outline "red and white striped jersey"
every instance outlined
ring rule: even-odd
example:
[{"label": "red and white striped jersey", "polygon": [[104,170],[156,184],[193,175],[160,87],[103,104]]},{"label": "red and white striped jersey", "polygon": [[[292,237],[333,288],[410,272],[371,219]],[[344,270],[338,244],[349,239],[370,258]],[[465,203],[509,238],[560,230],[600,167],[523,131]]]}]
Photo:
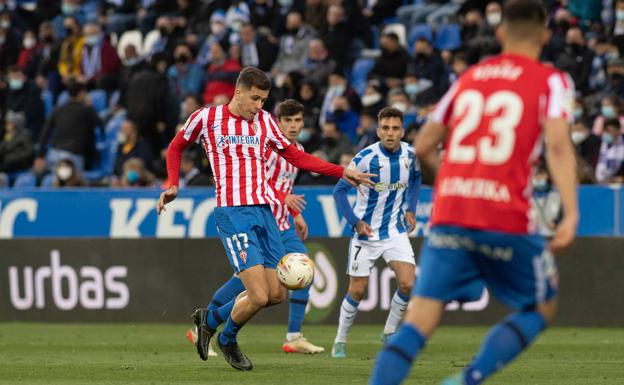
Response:
[{"label": "red and white striped jersey", "polygon": [[542,129],[545,119],[563,119],[571,121],[575,93],[573,82],[568,75],[556,69],[526,57],[512,54],[502,54],[483,61],[463,74],[440,101],[429,118],[448,127],[444,153],[436,180],[432,217],[432,225],[452,225],[483,230],[523,234],[534,232],[535,226],[530,205],[532,168],[541,153],[542,145]]},{"label": "red and white striped jersey", "polygon": [[291,144],[279,129],[276,122],[268,112],[262,110],[248,121],[231,113],[226,105],[204,107],[194,112],[189,118],[181,130],[185,140],[200,143],[204,148],[210,162],[216,185],[216,201],[218,207],[268,204],[272,204],[278,201],[272,188],[267,185],[268,179],[265,163],[274,150],[283,150]]},{"label": "red and white striped jersey", "polygon": [[[267,168],[268,183],[277,191],[285,195],[292,193],[294,183],[299,171],[297,167],[293,165],[279,155],[274,151],[272,151],[266,164]],[[280,231],[284,231],[290,229],[290,224],[288,220],[289,212],[288,207],[280,201],[279,203],[271,204],[271,208],[275,217]],[[303,151],[304,149],[300,143],[296,143],[297,148]]]}]

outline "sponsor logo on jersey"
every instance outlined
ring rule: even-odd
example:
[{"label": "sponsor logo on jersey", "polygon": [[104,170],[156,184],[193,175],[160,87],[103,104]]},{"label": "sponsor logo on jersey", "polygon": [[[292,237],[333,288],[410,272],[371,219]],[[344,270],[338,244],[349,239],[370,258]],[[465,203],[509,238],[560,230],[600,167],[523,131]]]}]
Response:
[{"label": "sponsor logo on jersey", "polygon": [[401,182],[397,182],[389,184],[388,184],[381,182],[377,182],[374,187],[376,192],[382,192],[386,190],[393,191],[395,191],[401,189],[407,188],[407,183]]},{"label": "sponsor logo on jersey", "polygon": [[250,135],[221,135],[217,137],[217,148],[224,148],[230,145],[230,144],[234,145],[253,146],[259,145],[260,143],[259,137]]}]

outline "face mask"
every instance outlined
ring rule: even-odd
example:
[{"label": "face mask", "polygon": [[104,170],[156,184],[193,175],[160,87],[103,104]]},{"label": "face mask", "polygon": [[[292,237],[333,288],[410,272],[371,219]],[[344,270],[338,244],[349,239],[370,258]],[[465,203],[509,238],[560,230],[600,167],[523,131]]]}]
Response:
[{"label": "face mask", "polygon": [[74,29],[71,27],[66,27],[64,28],[67,35],[72,35],[74,33]]},{"label": "face mask", "polygon": [[61,7],[62,13],[68,15],[68,14],[72,14],[78,11],[79,7],[76,6],[72,4],[64,3],[63,3]]},{"label": "face mask", "polygon": [[404,87],[405,92],[409,95],[412,96],[418,93],[420,88],[418,83],[408,83],[410,84],[406,84]]},{"label": "face mask", "polygon": [[501,23],[502,15],[501,13],[496,12],[494,13],[488,13],[486,16],[487,21],[490,26],[496,26]]},{"label": "face mask", "polygon": [[14,90],[18,90],[22,89],[24,85],[24,81],[20,79],[13,79],[9,80],[9,85],[10,89]]},{"label": "face mask", "polygon": [[588,134],[587,132],[575,131],[571,133],[571,137],[572,141],[575,145],[577,145],[581,143],[587,138]]},{"label": "face mask", "polygon": [[70,166],[62,165],[58,166],[56,170],[56,174],[59,180],[65,182],[70,179],[73,174],[73,170]]},{"label": "face mask", "polygon": [[610,105],[606,105],[601,107],[601,115],[607,118],[611,119],[616,117],[616,113],[614,107]]},{"label": "face mask", "polygon": [[619,53],[616,51],[611,51],[606,54],[606,57],[607,61],[615,60],[619,58]]},{"label": "face mask", "polygon": [[574,110],[574,117],[576,121],[580,120],[582,118],[583,114],[583,110],[581,108],[577,108],[575,109]]},{"label": "face mask", "polygon": [[375,104],[380,101],[382,97],[380,94],[376,93],[374,94],[368,94],[363,96],[361,100],[363,106],[367,107]]},{"label": "face mask", "polygon": [[624,10],[617,10],[616,13],[616,19],[619,21],[624,21]]},{"label": "face mask", "polygon": [[337,108],[339,109],[335,109],[333,113],[334,113],[335,116],[339,118],[340,117],[342,116],[347,112],[343,109]]},{"label": "face mask", "polygon": [[99,36],[89,36],[85,37],[85,44],[86,44],[91,47],[96,46],[99,42]]},{"label": "face mask", "polygon": [[294,0],[278,0],[279,4],[283,7],[290,7],[292,5],[293,1]]},{"label": "face mask", "polygon": [[403,113],[407,112],[408,106],[406,103],[401,102],[397,102],[392,104],[392,107],[397,109]]},{"label": "face mask", "polygon": [[222,35],[225,30],[225,26],[221,23],[214,23],[210,25],[211,34],[219,36]]},{"label": "face mask", "polygon": [[418,60],[425,60],[427,57],[428,56],[424,53],[416,53],[415,58]]},{"label": "face mask", "polygon": [[42,40],[47,43],[52,43],[54,40],[53,36],[49,35],[47,35],[43,37]]},{"label": "face mask", "polygon": [[139,176],[138,172],[134,170],[131,170],[127,172],[127,174],[126,178],[128,183],[130,184],[134,184],[138,181],[139,177]]},{"label": "face mask", "polygon": [[7,29],[9,29],[11,25],[10,20],[4,19],[1,21],[0,22],[0,28]]},{"label": "face mask", "polygon": [[309,141],[311,137],[310,131],[303,129],[299,134],[297,140],[300,142],[305,143]]},{"label": "face mask", "polygon": [[542,191],[546,189],[547,185],[547,180],[543,179],[541,179],[533,178],[533,188],[538,191]]},{"label": "face mask", "polygon": [[128,140],[128,135],[124,132],[120,131],[117,135],[117,139],[118,143],[123,144],[125,144]]},{"label": "face mask", "polygon": [[123,65],[129,67],[134,66],[140,62],[140,58],[138,57],[130,57],[132,58],[123,59]]},{"label": "face mask", "polygon": [[34,47],[36,43],[36,39],[32,37],[27,37],[23,39],[23,45],[25,49],[30,49]]},{"label": "face mask", "polygon": [[341,95],[345,92],[346,88],[346,86],[344,85],[336,85],[331,87],[331,90],[334,94]]},{"label": "face mask", "polygon": [[608,133],[603,133],[602,138],[603,141],[608,145],[613,143],[614,139],[612,134]]}]

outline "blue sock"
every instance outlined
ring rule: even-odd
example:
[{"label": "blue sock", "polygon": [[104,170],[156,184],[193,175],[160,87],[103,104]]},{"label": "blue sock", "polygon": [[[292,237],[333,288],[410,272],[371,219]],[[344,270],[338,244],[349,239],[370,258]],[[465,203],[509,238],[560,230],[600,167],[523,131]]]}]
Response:
[{"label": "blue sock", "polygon": [[223,331],[219,335],[219,345],[225,345],[235,343],[237,343],[237,334],[240,329],[244,326],[238,324],[232,320],[231,315],[227,320],[224,327]]},{"label": "blue sock", "polygon": [[229,317],[231,312],[234,305],[235,300],[233,299],[217,309],[209,310],[206,316],[206,323],[211,329],[216,330],[218,326],[225,322]]},{"label": "blue sock", "polygon": [[301,327],[304,319],[305,314],[305,310],[308,302],[310,286],[300,290],[292,291],[290,300],[289,309],[288,333],[297,333],[301,331]]},{"label": "blue sock", "polygon": [[417,354],[425,345],[426,339],[420,331],[410,324],[404,323],[392,337],[390,337],[387,343],[378,355],[374,369],[369,382],[370,385],[391,385],[398,384],[407,377],[413,361]]},{"label": "blue sock", "polygon": [[235,298],[240,293],[245,290],[244,286],[241,280],[236,276],[232,276],[229,280],[222,285],[214,294],[210,303],[207,308],[209,310],[213,310],[221,307],[229,302]]},{"label": "blue sock", "polygon": [[542,315],[536,312],[520,312],[511,315],[491,329],[490,333],[486,337],[482,345],[479,353],[472,363],[464,372],[464,377],[466,385],[474,385],[479,384],[492,374],[514,359],[517,356],[545,329],[546,323]]}]

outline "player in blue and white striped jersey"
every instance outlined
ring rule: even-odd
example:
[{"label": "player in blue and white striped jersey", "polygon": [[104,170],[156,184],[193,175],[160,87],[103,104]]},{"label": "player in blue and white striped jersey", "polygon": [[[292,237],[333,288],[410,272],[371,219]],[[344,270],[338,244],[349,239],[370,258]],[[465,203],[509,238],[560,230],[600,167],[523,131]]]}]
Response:
[{"label": "player in blue and white striped jersey", "polygon": [[401,142],[404,132],[402,111],[389,107],[381,110],[378,116],[377,134],[380,140],[359,152],[354,158],[351,166],[359,171],[375,174],[375,188],[358,188],[355,208],[351,207],[348,201],[347,194],[351,187],[348,183],[339,182],[334,189],[334,197],[341,212],[355,231],[353,238],[350,243],[347,273],[350,277],[348,292],[342,302],[338,329],[332,352],[332,357],[341,358],[346,356],[345,350],[348,331],[353,323],[359,303],[367,289],[370,272],[376,260],[382,256],[395,273],[397,279],[398,289],[392,300],[390,310],[383,333],[383,339],[394,333],[406,310],[414,280],[415,268],[414,254],[408,236],[415,228],[415,214],[421,180],[420,167],[413,150],[407,143]]}]

